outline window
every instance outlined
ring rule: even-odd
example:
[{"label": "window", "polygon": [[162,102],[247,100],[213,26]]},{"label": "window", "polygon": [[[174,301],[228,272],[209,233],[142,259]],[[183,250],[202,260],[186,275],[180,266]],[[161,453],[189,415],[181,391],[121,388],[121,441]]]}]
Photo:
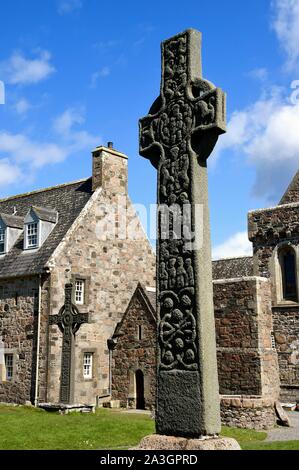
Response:
[{"label": "window", "polygon": [[271,347],[274,351],[276,348],[276,344],[274,332],[272,330],[271,335]]},{"label": "window", "polygon": [[27,248],[34,248],[38,246],[38,223],[31,223],[27,224]]},{"label": "window", "polygon": [[92,369],[93,357],[93,353],[84,353],[83,362],[83,375],[84,379],[91,379],[92,377]]},{"label": "window", "polygon": [[5,354],[5,363],[6,379],[7,381],[11,381],[13,377],[13,354]]},{"label": "window", "polygon": [[137,325],[137,336],[138,340],[142,340],[143,338],[143,329],[142,325]]},{"label": "window", "polygon": [[82,280],[76,280],[75,283],[75,303],[79,305],[83,305],[84,303],[84,292],[85,288],[84,281]]},{"label": "window", "polygon": [[282,287],[282,299],[288,301],[297,301],[297,292],[296,269],[296,256],[294,251],[291,247],[287,247],[282,249],[279,256],[280,262],[281,271]]},{"label": "window", "polygon": [[5,251],[5,231],[4,229],[0,229],[0,254],[4,253]]}]

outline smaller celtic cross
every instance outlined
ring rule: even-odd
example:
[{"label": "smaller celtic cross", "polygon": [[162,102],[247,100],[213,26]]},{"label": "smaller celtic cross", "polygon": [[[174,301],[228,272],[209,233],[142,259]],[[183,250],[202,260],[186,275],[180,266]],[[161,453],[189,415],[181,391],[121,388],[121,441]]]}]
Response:
[{"label": "smaller celtic cross", "polygon": [[63,335],[62,346],[61,369],[60,394],[60,403],[70,403],[71,397],[71,385],[73,362],[73,351],[75,334],[83,323],[88,323],[88,313],[80,313],[75,305],[73,305],[72,300],[73,284],[65,284],[65,303],[57,315],[51,315],[49,318],[49,325],[58,325],[58,326]]}]

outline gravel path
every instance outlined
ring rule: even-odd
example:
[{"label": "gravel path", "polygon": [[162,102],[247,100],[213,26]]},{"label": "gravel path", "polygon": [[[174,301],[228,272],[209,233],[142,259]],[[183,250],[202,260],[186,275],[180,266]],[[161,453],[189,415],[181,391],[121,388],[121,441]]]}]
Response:
[{"label": "gravel path", "polygon": [[286,427],[280,426],[269,431],[267,436],[266,441],[280,441],[299,440],[299,411],[294,411],[296,412],[288,412],[288,415],[290,419],[291,423],[291,427]]}]

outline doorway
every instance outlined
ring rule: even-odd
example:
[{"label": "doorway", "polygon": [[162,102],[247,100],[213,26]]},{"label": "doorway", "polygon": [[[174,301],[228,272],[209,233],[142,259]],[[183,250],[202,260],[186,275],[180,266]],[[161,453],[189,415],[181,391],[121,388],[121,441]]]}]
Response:
[{"label": "doorway", "polygon": [[141,370],[137,370],[135,374],[136,394],[136,409],[139,409],[144,410],[145,408],[144,389],[144,375],[142,371]]}]

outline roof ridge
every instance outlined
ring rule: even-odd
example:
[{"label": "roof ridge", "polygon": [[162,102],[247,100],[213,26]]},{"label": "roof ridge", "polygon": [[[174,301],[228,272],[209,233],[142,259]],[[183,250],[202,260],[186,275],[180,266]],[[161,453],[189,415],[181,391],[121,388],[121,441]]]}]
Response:
[{"label": "roof ridge", "polygon": [[233,256],[218,258],[212,259],[212,262],[216,261],[229,260],[236,259],[249,258],[253,258],[253,255],[241,255],[239,256]]},{"label": "roof ridge", "polygon": [[0,203],[11,200],[29,196],[33,194],[44,192],[63,187],[69,186],[86,181],[90,179],[90,177],[86,178],[84,178],[73,181],[67,183],[63,183],[58,185],[42,188],[24,193],[18,194],[13,196],[9,196],[5,198],[0,199]]}]

